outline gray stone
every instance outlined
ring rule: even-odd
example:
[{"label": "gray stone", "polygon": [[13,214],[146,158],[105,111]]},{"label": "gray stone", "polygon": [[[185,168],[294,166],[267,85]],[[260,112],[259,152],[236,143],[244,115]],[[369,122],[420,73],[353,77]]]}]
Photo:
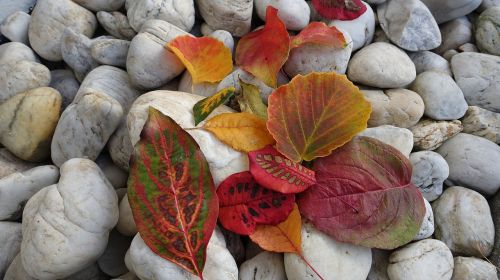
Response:
[{"label": "gray stone", "polygon": [[442,72],[427,71],[418,75],[411,88],[421,96],[425,105],[425,109],[424,113],[426,116],[436,120],[454,120],[463,117],[466,111],[468,106],[461,89],[450,76]]},{"label": "gray stone", "polygon": [[14,13],[18,11],[22,11],[26,13],[29,13],[36,3],[36,0],[19,0],[13,1],[7,0],[3,0],[1,1],[0,2],[0,22],[4,21],[5,18]]},{"label": "gray stone", "polygon": [[21,223],[7,222],[2,221],[0,224],[0,252],[2,252],[0,255],[0,278],[4,279],[3,278],[6,272],[8,267],[10,266],[14,259],[18,254],[20,250],[22,238]]},{"label": "gray stone", "polygon": [[201,15],[211,30],[220,30],[220,29],[229,31],[234,36],[241,37],[250,31],[251,25],[253,6],[254,0],[197,0],[197,5]]},{"label": "gray stone", "polygon": [[357,135],[360,136],[365,136],[374,138],[387,144],[392,146],[400,151],[404,155],[408,158],[413,147],[413,135],[410,130],[389,125],[384,125],[382,126],[368,128],[362,132]]},{"label": "gray stone", "polygon": [[283,258],[283,254],[279,253],[268,252],[263,252],[241,264],[239,271],[239,280],[252,280],[256,279],[277,280],[285,280],[287,279],[284,266]]},{"label": "gray stone", "polygon": [[[493,220],[495,229],[495,242],[493,248],[493,250],[489,257],[489,258],[493,265],[497,266],[495,267],[500,267],[500,192],[496,192],[498,193],[491,199],[489,204],[490,206]],[[497,270],[497,275],[500,279],[500,270]]]},{"label": "gray stone", "polygon": [[130,25],[135,31],[139,32],[145,22],[151,19],[159,19],[170,23],[187,32],[187,31],[191,30],[194,25],[195,17],[194,0],[126,0],[127,17]]},{"label": "gray stone", "polygon": [[496,267],[487,261],[480,259],[472,257],[454,257],[454,268],[452,280],[468,280],[472,279],[491,280],[498,280]]},{"label": "gray stone", "polygon": [[450,21],[440,26],[440,30],[442,38],[442,44],[437,48],[434,51],[440,54],[442,54],[448,50],[452,49],[456,49],[460,46],[464,44],[472,41],[472,25],[470,21],[465,17],[461,17]]},{"label": "gray stone", "polygon": [[447,163],[440,154],[430,151],[422,151],[410,154],[410,159],[413,169],[411,182],[418,187],[424,197],[428,201],[433,201],[439,197],[442,194],[444,181],[449,177],[449,168]]},{"label": "gray stone", "polygon": [[444,53],[443,54],[443,58],[444,58],[450,62],[451,62],[452,57],[460,52],[456,51],[458,50],[451,49],[449,50]]},{"label": "gray stone", "polygon": [[469,14],[473,11],[481,4],[482,0],[421,0],[427,6],[434,16],[438,24]]},{"label": "gray stone", "polygon": [[119,39],[130,40],[137,34],[130,25],[126,16],[118,11],[109,12],[101,11],[97,13],[97,18],[101,26],[111,35]]},{"label": "gray stone", "polygon": [[423,72],[430,71],[440,71],[447,74],[451,76],[451,71],[450,66],[448,61],[442,57],[432,52],[428,51],[422,51],[420,52],[414,52],[408,54],[410,58],[414,63],[416,68],[416,73],[419,74]]},{"label": "gray stone", "polygon": [[118,277],[118,276],[128,272],[128,270],[125,264],[125,255],[132,241],[132,237],[122,235],[118,231],[114,230],[110,232],[108,243],[106,248],[104,252],[97,261],[98,266],[103,272],[112,277]]},{"label": "gray stone", "polygon": [[115,39],[106,39],[93,42],[90,49],[90,53],[93,59],[99,63],[106,65],[110,65],[120,67],[126,67],[126,63],[128,51],[130,45],[130,41]]},{"label": "gray stone", "polygon": [[366,280],[390,280],[388,275],[387,272],[387,268],[389,264],[389,258],[391,251],[373,248],[371,249],[372,253],[372,265],[370,271]]},{"label": "gray stone", "polygon": [[74,0],[74,2],[88,9],[96,12],[101,11],[111,11],[120,10],[120,8],[124,5],[125,1],[126,0]]},{"label": "gray stone", "polygon": [[266,20],[266,12],[268,5],[278,9],[278,15],[285,25],[288,30],[300,31],[308,25],[310,18],[310,9],[308,5],[305,0],[291,0],[287,1],[273,0],[255,0],[254,3],[255,9],[260,19],[264,21]]},{"label": "gray stone", "polygon": [[61,39],[61,52],[63,60],[72,68],[75,73],[76,78],[80,81],[82,81],[88,73],[99,65],[99,63],[93,59],[90,52],[90,48],[92,44],[92,40],[82,34],[77,34],[72,29],[66,28],[63,33]]},{"label": "gray stone", "polygon": [[423,119],[416,125],[410,128],[413,134],[415,148],[418,150],[434,150],[438,148],[444,142],[462,131],[463,127],[459,120],[447,121],[436,121],[428,119]]},{"label": "gray stone", "polygon": [[42,64],[26,60],[22,60],[20,61],[11,61],[4,64],[0,64],[0,104],[18,93],[25,92],[25,91],[41,87],[45,87],[49,85],[50,81],[50,70]]},{"label": "gray stone", "polygon": [[488,9],[481,13],[479,17],[476,22],[475,31],[475,36],[477,45],[479,49],[483,52],[495,55],[500,55],[500,7],[496,6]]},{"label": "gray stone", "polygon": [[11,42],[0,45],[0,64],[4,64],[9,62],[13,62],[25,60],[35,62],[39,62],[34,52],[27,45],[17,42]]},{"label": "gray stone", "polygon": [[28,33],[28,29],[30,21],[30,15],[22,11],[17,11],[9,16],[1,23],[0,28],[0,33],[13,42],[20,42],[27,45],[29,44]]},{"label": "gray stone", "polygon": [[51,76],[51,80],[49,86],[57,90],[61,95],[62,99],[62,103],[61,107],[63,111],[74,99],[80,86],[80,84],[74,75],[72,71],[65,69],[58,70],[54,70],[50,72]]},{"label": "gray stone", "polygon": [[489,206],[487,200],[480,194],[467,188],[454,186],[446,189],[439,199],[433,202],[432,206],[434,211],[435,223],[435,236],[446,244],[455,255],[474,256],[481,258],[490,254],[493,249],[495,230]]},{"label": "gray stone", "polygon": [[464,128],[465,133],[471,134],[485,138],[500,145],[500,113],[497,113],[486,110],[476,106],[470,106],[467,111],[462,121]]},{"label": "gray stone", "polygon": [[18,172],[22,172],[31,168],[36,167],[34,163],[27,162],[20,159],[15,156],[5,148],[0,148],[0,179],[14,173]]},{"label": "gray stone", "polygon": [[133,148],[128,131],[125,118],[121,122],[118,127],[110,138],[107,146],[108,152],[114,163],[123,170],[127,171],[129,168],[129,162],[131,153]]},{"label": "gray stone", "polygon": [[448,179],[452,185],[468,187],[489,196],[494,194],[500,189],[500,174],[497,167],[500,166],[500,147],[494,143],[484,138],[464,133],[460,133],[446,142],[437,150],[445,159],[448,163],[450,170],[450,174]]},{"label": "gray stone", "polygon": [[351,39],[348,41],[346,37],[346,42],[350,42],[352,39],[352,46],[353,52],[371,43],[373,39],[375,31],[375,16],[371,6],[366,3],[362,1],[363,5],[365,5],[367,9],[362,15],[355,19],[349,20],[332,20],[326,23],[330,26],[334,26],[348,33]]},{"label": "gray stone", "polygon": [[425,199],[424,198],[425,210],[426,210],[425,215],[420,227],[419,231],[413,240],[420,240],[425,239],[431,237],[434,232],[434,217],[432,208],[429,202]]},{"label": "gray stone", "polygon": [[437,24],[428,8],[419,0],[389,0],[377,6],[377,14],[381,26],[391,41],[400,47],[407,50],[414,51],[430,50],[438,47],[441,43],[441,34]]},{"label": "gray stone", "polygon": [[113,186],[117,190],[121,188],[127,188],[128,173],[127,173],[114,164],[110,157],[106,154],[102,153],[96,160],[95,162],[103,172],[108,180]]}]

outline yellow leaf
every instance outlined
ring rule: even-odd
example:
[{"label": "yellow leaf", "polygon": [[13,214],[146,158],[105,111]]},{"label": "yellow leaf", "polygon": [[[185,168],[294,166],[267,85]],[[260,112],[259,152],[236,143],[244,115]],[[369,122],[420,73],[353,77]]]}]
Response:
[{"label": "yellow leaf", "polygon": [[262,101],[259,88],[251,84],[246,83],[240,79],[239,83],[240,83],[242,89],[240,94],[237,96],[237,100],[240,106],[241,111],[251,113],[263,119],[267,120],[267,107]]},{"label": "yellow leaf", "polygon": [[264,148],[264,147],[275,143],[275,141],[267,130],[266,121],[250,113],[243,112],[241,113],[226,113],[218,115],[206,122],[203,128],[211,132],[221,141],[232,147],[233,149],[245,152],[248,152]]}]

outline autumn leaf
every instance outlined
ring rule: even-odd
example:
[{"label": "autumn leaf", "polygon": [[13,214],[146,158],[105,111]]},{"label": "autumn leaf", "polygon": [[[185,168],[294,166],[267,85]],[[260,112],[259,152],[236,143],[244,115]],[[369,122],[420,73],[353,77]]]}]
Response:
[{"label": "autumn leaf", "polygon": [[292,161],[281,154],[271,146],[267,146],[266,148],[260,150],[249,152],[248,156],[250,165],[250,171],[259,184],[269,189],[283,193],[298,193],[305,190],[316,182],[314,171],[306,168],[299,164]]},{"label": "autumn leaf", "polygon": [[234,87],[229,87],[221,90],[209,97],[203,99],[198,102],[193,106],[193,110],[195,125],[197,125],[201,122],[214,110],[219,106],[226,103],[230,98],[234,95],[235,89]]},{"label": "autumn leaf", "polygon": [[220,184],[217,190],[217,194],[220,202],[219,219],[223,227],[236,233],[243,235],[248,235],[253,233],[257,224],[269,224],[274,225],[284,221],[292,210],[296,197],[292,194],[283,194],[269,190],[258,185],[250,173],[247,171],[234,174],[230,176]]},{"label": "autumn leaf", "polygon": [[392,249],[410,242],[418,232],[425,213],[425,208],[423,198],[420,192],[411,182],[411,165],[407,158],[394,148],[375,139],[367,137],[357,137],[350,142],[337,150],[327,157],[318,159],[314,163],[314,170],[316,174],[317,184],[311,187],[302,194],[298,200],[300,211],[304,217],[312,221],[316,228],[326,233],[339,241],[372,248]]},{"label": "autumn leaf", "polygon": [[232,71],[232,55],[230,50],[221,42],[215,38],[207,37],[195,37],[188,35],[178,36],[167,45],[169,50],[173,52],[181,61],[185,66],[191,75],[193,83],[208,82],[216,82],[220,81]]},{"label": "autumn leaf", "polygon": [[134,154],[132,158],[128,183],[128,196],[134,219],[140,234],[150,249],[158,255],[201,277],[205,262],[207,245],[216,225],[218,213],[218,200],[208,164],[194,139],[170,118],[150,106],[148,119],[141,134],[141,140],[136,144]]},{"label": "autumn leaf", "polygon": [[242,89],[241,93],[236,97],[239,104],[241,112],[246,112],[251,113],[267,121],[267,106],[263,102],[260,94],[260,90],[254,85],[246,83],[240,79],[239,83]]},{"label": "autumn leaf", "polygon": [[315,10],[322,16],[327,19],[334,20],[336,19],[341,20],[352,20],[357,18],[363,14],[367,9],[361,0],[312,0],[312,4]]},{"label": "autumn leaf", "polygon": [[275,90],[269,97],[268,117],[267,126],[269,131],[277,143],[277,150],[290,159],[296,162],[303,160],[310,161],[318,157],[323,157],[329,155],[331,151],[345,144],[357,134],[365,129],[371,112],[371,107],[357,87],[352,84],[345,76],[334,73],[312,73],[305,76],[297,75],[290,83]]},{"label": "autumn leaf", "polygon": [[312,22],[307,26],[297,35],[291,38],[291,49],[301,46],[303,44],[316,44],[320,45],[333,47],[338,48],[344,48],[346,45],[346,41],[344,36],[335,26],[329,27],[325,23],[321,22]]},{"label": "autumn leaf", "polygon": [[287,60],[289,53],[289,46],[290,39],[285,26],[278,16],[278,10],[272,6],[268,6],[266,12],[266,22],[264,28],[249,33],[242,37],[239,42],[236,49],[236,64],[246,71],[252,74],[269,86],[275,88],[277,84],[277,75],[281,68]]},{"label": "autumn leaf", "polygon": [[268,145],[276,143],[267,130],[265,120],[264,120],[250,113],[241,112],[243,113],[225,113],[217,115],[206,122],[203,128],[211,132],[220,140],[230,146],[234,149],[239,151],[248,152],[260,149]]}]

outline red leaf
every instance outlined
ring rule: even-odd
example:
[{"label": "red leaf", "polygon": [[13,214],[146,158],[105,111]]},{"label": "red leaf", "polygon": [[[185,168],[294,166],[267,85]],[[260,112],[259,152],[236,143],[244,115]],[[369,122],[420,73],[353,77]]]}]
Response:
[{"label": "red leaf", "polygon": [[207,245],[216,225],[218,213],[218,201],[208,164],[195,140],[170,118],[150,107],[149,116],[141,134],[141,140],[135,145],[135,153],[132,158],[128,183],[128,195],[130,204],[138,230],[148,247],[158,255],[201,277],[205,262]]},{"label": "red leaf", "polygon": [[333,19],[344,20],[352,20],[357,18],[363,14],[367,9],[361,0],[312,0],[312,4],[315,10],[322,16],[328,19],[335,20]]},{"label": "red leaf", "polygon": [[260,150],[249,152],[250,171],[251,173],[259,184],[266,188],[283,193],[298,193],[305,190],[316,182],[314,171],[306,168],[299,164],[292,161],[281,154],[271,146],[267,146],[266,148]]},{"label": "red leaf", "polygon": [[390,249],[398,247],[411,241],[418,232],[425,213],[425,206],[421,193],[411,182],[411,166],[407,158],[394,148],[375,139],[366,137],[357,137],[347,144],[333,152],[330,156],[316,160],[314,164],[316,175],[317,183],[302,194],[298,201],[300,210],[304,217],[312,221],[315,227],[340,241],[373,248]]},{"label": "red leaf", "polygon": [[278,10],[272,6],[268,6],[266,12],[266,24],[262,29],[249,33],[240,39],[236,49],[236,64],[246,71],[258,78],[271,87],[276,87],[277,83],[277,75],[281,68],[287,60],[289,53],[290,39],[284,23],[278,18]]},{"label": "red leaf", "polygon": [[257,224],[262,224],[275,225],[284,221],[292,210],[296,197],[292,194],[283,194],[266,189],[257,184],[249,171],[233,174],[221,183],[217,190],[217,194],[220,202],[219,219],[223,227],[236,233],[243,235],[249,235],[254,232]]},{"label": "red leaf", "polygon": [[291,38],[291,49],[301,46],[303,44],[315,44],[333,47],[338,48],[344,48],[346,45],[345,37],[335,26],[329,27],[323,22],[312,22],[307,26],[297,35]]}]

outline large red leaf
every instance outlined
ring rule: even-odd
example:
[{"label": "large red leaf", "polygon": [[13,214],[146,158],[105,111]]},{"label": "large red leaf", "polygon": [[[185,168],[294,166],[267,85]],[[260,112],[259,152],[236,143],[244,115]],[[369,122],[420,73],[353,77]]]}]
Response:
[{"label": "large red leaf", "polygon": [[374,247],[384,249],[393,249],[411,241],[418,232],[425,213],[425,206],[421,193],[411,182],[411,166],[407,158],[394,148],[375,139],[366,137],[357,137],[347,144],[333,152],[330,156],[316,160],[314,164],[314,169],[316,173],[317,184],[305,191],[298,200],[300,210],[304,217],[312,221],[316,228],[328,234],[337,240],[367,247]]},{"label": "large red leaf", "polygon": [[347,44],[344,35],[334,26],[329,27],[325,23],[321,22],[312,22],[307,26],[297,35],[291,38],[291,49],[301,46],[303,44],[314,44],[332,47],[337,48],[344,48]]},{"label": "large red leaf", "polygon": [[250,171],[251,173],[259,184],[266,188],[283,193],[298,193],[305,190],[316,182],[314,171],[306,168],[299,164],[292,161],[281,154],[271,146],[268,146],[263,149],[255,151],[249,152],[248,156],[250,165]]},{"label": "large red leaf", "polygon": [[166,259],[201,277],[205,262],[207,245],[216,225],[218,213],[218,201],[207,161],[194,139],[171,119],[155,109],[149,108],[149,117],[141,134],[141,140],[135,145],[135,152],[132,158],[128,186],[128,195],[135,222],[143,240],[153,252]]},{"label": "large red leaf", "polygon": [[312,4],[316,11],[322,16],[328,19],[349,20],[355,19],[362,15],[367,9],[361,0],[312,0]]},{"label": "large red leaf", "polygon": [[252,74],[264,82],[271,87],[276,87],[277,83],[277,74],[288,58],[290,48],[290,39],[285,26],[278,16],[278,10],[272,6],[268,6],[266,12],[266,23],[264,28],[249,33],[240,39],[236,49],[236,64],[246,71]]},{"label": "large red leaf", "polygon": [[254,179],[249,171],[233,174],[221,183],[217,190],[217,194],[220,202],[219,219],[223,227],[236,233],[243,235],[249,235],[254,232],[257,224],[275,225],[284,221],[292,210],[296,197],[292,194],[283,194],[269,190],[260,186]]}]

